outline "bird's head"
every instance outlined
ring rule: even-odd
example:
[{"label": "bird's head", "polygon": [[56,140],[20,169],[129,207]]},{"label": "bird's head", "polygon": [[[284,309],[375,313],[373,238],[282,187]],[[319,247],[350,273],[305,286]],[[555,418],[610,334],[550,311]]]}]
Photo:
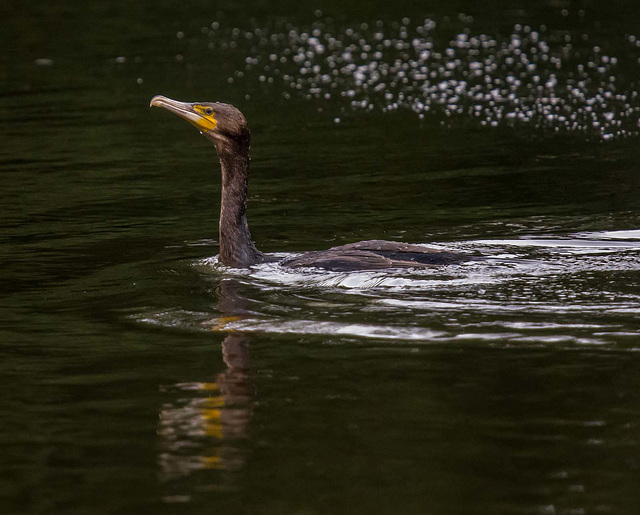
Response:
[{"label": "bird's head", "polygon": [[240,149],[248,149],[250,142],[250,134],[245,117],[238,109],[229,104],[214,102],[196,102],[190,103],[173,100],[163,96],[159,95],[152,98],[150,105],[163,108],[177,115],[191,123],[204,135],[214,143],[219,154],[231,151],[236,152]]}]

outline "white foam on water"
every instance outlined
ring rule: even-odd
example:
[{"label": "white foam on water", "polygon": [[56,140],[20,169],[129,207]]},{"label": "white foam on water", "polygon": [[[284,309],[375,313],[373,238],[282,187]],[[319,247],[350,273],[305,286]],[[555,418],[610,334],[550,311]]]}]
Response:
[{"label": "white foam on water", "polygon": [[[192,262],[192,266],[220,281],[231,281],[241,286],[247,306],[235,316],[215,311],[215,298],[221,294],[214,288],[211,310],[198,312],[175,308],[141,313],[132,317],[140,322],[192,331],[225,331],[269,334],[324,335],[336,338],[435,343],[475,341],[509,344],[601,345],[631,341],[632,329],[640,313],[640,293],[620,290],[618,282],[601,282],[600,278],[615,274],[636,274],[640,268],[640,244],[632,239],[637,230],[577,234],[561,237],[480,240],[441,244],[442,248],[482,255],[482,259],[460,264],[427,269],[395,269],[380,271],[331,272],[315,269],[290,269],[275,263],[261,264],[246,270],[230,269],[220,265],[215,257]],[[290,254],[282,253],[278,257],[287,258]],[[581,250],[598,252],[580,254]],[[515,247],[518,252],[507,252]]]}]

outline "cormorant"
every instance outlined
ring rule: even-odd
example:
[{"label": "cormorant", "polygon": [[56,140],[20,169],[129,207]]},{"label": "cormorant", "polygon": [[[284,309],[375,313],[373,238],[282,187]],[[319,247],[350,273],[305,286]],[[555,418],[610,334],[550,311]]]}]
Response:
[{"label": "cormorant", "polygon": [[[246,216],[249,164],[250,132],[244,115],[232,105],[218,102],[181,102],[158,95],[151,100],[150,106],[162,107],[188,121],[214,144],[221,164],[222,180],[222,194],[219,230],[220,262],[228,267],[246,268],[259,263],[277,261],[277,258],[261,252],[256,248],[251,238]],[[324,251],[311,251],[281,261],[281,265],[292,268],[305,267],[316,267],[334,271],[342,271],[393,268],[430,267],[455,263],[471,259],[471,256],[416,245],[379,240],[370,240],[334,247]]]}]

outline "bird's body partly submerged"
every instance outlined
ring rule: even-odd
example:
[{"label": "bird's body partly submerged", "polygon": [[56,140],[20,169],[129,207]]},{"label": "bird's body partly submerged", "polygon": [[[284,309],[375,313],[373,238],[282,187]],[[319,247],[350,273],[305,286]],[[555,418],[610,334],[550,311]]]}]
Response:
[{"label": "bird's body partly submerged", "polygon": [[372,269],[430,267],[456,263],[468,259],[467,255],[459,254],[423,246],[380,240],[368,240],[334,247],[327,250],[306,252],[296,257],[286,259],[280,263],[291,268],[308,267],[316,267],[334,271],[344,271]]},{"label": "bird's body partly submerged", "polygon": [[222,180],[222,196],[219,226],[220,262],[226,266],[244,268],[260,263],[278,261],[283,266],[292,268],[313,267],[336,271],[369,270],[392,268],[424,268],[456,263],[470,259],[468,255],[450,252],[418,245],[378,240],[363,241],[331,248],[327,250],[306,252],[297,256],[283,260],[259,251],[252,241],[246,216],[248,185],[250,134],[244,115],[230,104],[201,102],[191,103],[180,102],[161,96],[155,96],[149,105],[164,108],[185,119],[193,125],[214,144],[221,164]]}]

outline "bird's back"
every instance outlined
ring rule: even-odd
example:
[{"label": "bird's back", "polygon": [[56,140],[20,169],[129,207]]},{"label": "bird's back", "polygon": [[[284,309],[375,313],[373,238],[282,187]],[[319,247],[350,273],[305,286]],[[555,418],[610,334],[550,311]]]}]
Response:
[{"label": "bird's back", "polygon": [[281,264],[290,268],[313,267],[334,271],[370,270],[392,268],[422,268],[433,267],[462,262],[470,259],[469,255],[445,251],[417,245],[379,240],[370,240],[334,247],[324,251],[312,251],[285,260]]}]

